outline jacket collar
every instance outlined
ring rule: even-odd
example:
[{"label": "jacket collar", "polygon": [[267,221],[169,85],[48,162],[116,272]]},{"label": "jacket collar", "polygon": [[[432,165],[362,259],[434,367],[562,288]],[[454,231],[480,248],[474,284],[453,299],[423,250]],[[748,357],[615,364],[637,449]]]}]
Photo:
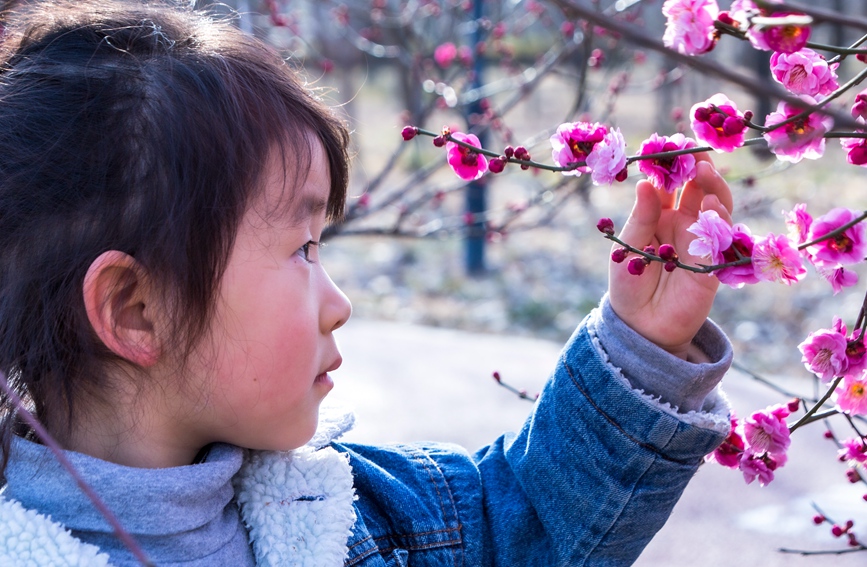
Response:
[{"label": "jacket collar", "polygon": [[[353,427],[354,414],[336,408],[322,406],[318,431],[307,445],[290,452],[251,451],[240,471],[233,480],[243,519],[250,533],[257,566],[296,565],[300,567],[340,567],[347,552],[347,542],[356,519],[353,503],[355,498],[348,458],[327,445]],[[32,510],[27,510],[17,502],[0,497],[0,565],[28,564],[38,566],[72,565],[109,567],[109,558],[96,547],[78,540],[61,524]]]}]

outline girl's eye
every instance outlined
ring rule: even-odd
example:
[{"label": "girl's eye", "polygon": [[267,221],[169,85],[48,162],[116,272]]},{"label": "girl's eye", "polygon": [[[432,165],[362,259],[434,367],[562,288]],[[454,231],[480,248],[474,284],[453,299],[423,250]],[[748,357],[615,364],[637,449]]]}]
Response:
[{"label": "girl's eye", "polygon": [[297,253],[301,255],[304,260],[310,263],[315,263],[318,257],[317,249],[320,245],[320,242],[311,240],[302,245],[299,249]]}]

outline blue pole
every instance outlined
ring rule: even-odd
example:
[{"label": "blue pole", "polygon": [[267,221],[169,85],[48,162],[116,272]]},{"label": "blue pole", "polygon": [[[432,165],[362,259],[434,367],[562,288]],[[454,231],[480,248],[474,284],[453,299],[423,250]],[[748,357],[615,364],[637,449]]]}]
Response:
[{"label": "blue pole", "polygon": [[[486,269],[485,262],[486,224],[482,217],[487,208],[486,203],[486,176],[470,183],[466,191],[466,196],[465,200],[466,212],[473,216],[474,220],[468,224],[465,241],[466,259],[466,270],[468,275],[482,275]],[[472,46],[474,57],[472,89],[477,89],[481,88],[484,63],[483,56],[476,48],[484,39],[482,26],[478,25],[483,16],[484,6],[484,0],[474,0],[473,18],[476,23],[472,36]],[[467,109],[468,115],[475,114],[480,116],[483,112],[480,98],[470,104]],[[483,132],[478,134],[482,147],[486,146],[486,136]]]}]

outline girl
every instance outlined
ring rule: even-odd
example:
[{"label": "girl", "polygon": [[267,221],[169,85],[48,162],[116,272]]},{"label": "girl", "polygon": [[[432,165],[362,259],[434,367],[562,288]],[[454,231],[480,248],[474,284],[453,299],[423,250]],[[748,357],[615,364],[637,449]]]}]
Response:
[{"label": "girl", "polygon": [[[473,455],[445,445],[385,446],[340,445],[335,439],[351,425],[351,416],[319,414],[319,405],[333,385],[329,373],[342,363],[333,334],[350,316],[350,305],[319,263],[318,243],[327,222],[340,220],[347,185],[347,131],[273,52],[227,24],[190,11],[135,2],[78,0],[36,3],[7,18],[0,65],[0,367],[9,386],[64,448],[64,455],[116,515],[141,552],[122,542],[32,429],[24,426],[12,397],[2,396],[5,484],[0,502],[0,565],[135,565],[146,559],[157,565],[283,565],[328,566],[627,565],[661,526],[699,462],[728,434],[728,408],[716,385],[730,362],[731,349],[722,332],[706,319],[716,290],[716,279],[651,266],[640,279],[612,264],[610,294],[578,328],[521,433],[502,437]],[[702,207],[729,217],[731,193],[704,157],[697,179],[686,186],[679,202],[642,181],[623,237],[633,243],[669,242],[686,251],[687,228]]]}]

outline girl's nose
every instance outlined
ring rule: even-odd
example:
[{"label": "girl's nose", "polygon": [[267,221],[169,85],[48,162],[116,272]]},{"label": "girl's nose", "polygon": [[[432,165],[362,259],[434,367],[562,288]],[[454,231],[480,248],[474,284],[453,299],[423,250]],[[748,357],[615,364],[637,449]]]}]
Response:
[{"label": "girl's nose", "polygon": [[322,331],[326,333],[332,332],[344,325],[351,315],[352,311],[352,307],[348,298],[330,278],[327,273],[323,272],[324,279],[323,302],[320,312]]}]

